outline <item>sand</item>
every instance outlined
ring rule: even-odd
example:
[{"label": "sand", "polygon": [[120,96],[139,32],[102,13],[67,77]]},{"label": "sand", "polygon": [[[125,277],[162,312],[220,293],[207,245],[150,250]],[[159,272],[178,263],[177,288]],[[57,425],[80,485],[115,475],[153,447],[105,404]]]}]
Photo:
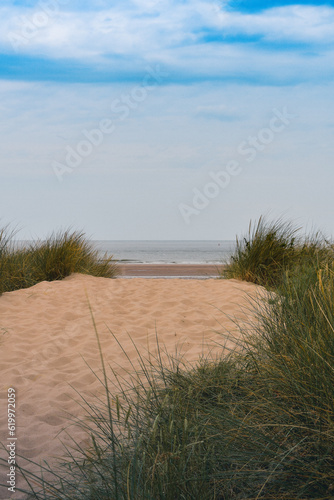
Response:
[{"label": "sand", "polygon": [[[249,321],[248,295],[254,295],[260,289],[254,285],[233,280],[223,280],[145,279],[141,278],[113,280],[75,274],[62,281],[40,283],[30,288],[3,294],[0,298],[0,349],[1,355],[0,378],[1,392],[0,441],[6,444],[8,435],[6,416],[7,408],[7,388],[12,387],[16,389],[17,439],[17,453],[37,462],[47,460],[50,464],[64,453],[61,440],[71,447],[70,437],[61,429],[66,428],[69,435],[84,446],[87,442],[82,430],[77,425],[71,425],[68,413],[76,417],[83,414],[76,389],[90,402],[94,402],[94,397],[103,395],[103,388],[86,363],[97,373],[101,375],[101,363],[88,300],[92,309],[106,361],[121,375],[128,379],[133,368],[116,340],[121,344],[130,360],[138,367],[138,357],[134,344],[145,357],[148,352],[154,353],[156,348],[156,332],[160,342],[170,354],[175,354],[177,348],[182,352],[185,360],[193,362],[211,349],[213,354],[222,350],[226,332],[239,335],[233,319],[243,322]],[[23,499],[22,493],[10,494],[4,489],[0,488],[0,498]],[[1,468],[1,484],[8,470]],[[2,450],[0,456],[7,459],[7,454]],[[231,339],[227,344],[227,348],[234,344]]]},{"label": "sand", "polygon": [[219,277],[219,272],[223,266],[204,264],[128,264],[119,264],[119,268],[121,276],[126,277],[187,277],[192,278],[196,277],[198,278]]}]

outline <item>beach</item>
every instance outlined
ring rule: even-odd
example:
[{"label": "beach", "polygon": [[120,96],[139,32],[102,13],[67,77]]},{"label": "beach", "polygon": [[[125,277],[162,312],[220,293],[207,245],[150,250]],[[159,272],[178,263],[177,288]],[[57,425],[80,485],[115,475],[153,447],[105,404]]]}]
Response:
[{"label": "beach", "polygon": [[221,265],[207,264],[119,264],[120,276],[128,278],[131,277],[154,277],[175,278],[179,277],[188,278],[214,278],[219,276],[219,271],[222,267]]},{"label": "beach", "polygon": [[[74,274],[61,281],[42,282],[32,287],[3,294],[0,298],[1,406],[6,409],[8,387],[16,390],[17,442],[17,453],[37,463],[45,461],[52,464],[65,453],[62,443],[71,448],[74,440],[81,446],[88,446],[87,436],[73,421],[84,416],[79,393],[90,403],[104,396],[104,389],[97,377],[101,377],[101,360],[94,326],[95,322],[106,364],[127,384],[131,379],[131,375],[139,368],[139,354],[154,364],[158,341],[161,349],[172,356],[181,356],[185,362],[193,363],[210,352],[213,357],[234,347],[240,334],[235,322],[245,326],[250,320],[249,299],[263,289],[252,284],[235,280],[220,280],[208,277],[214,273],[214,268],[209,266],[196,267],[180,266],[175,269],[159,266],[160,270],[171,279],[147,279],[140,277],[129,279],[110,279]],[[0,441],[6,444],[8,436],[6,415],[4,410],[0,417]],[[192,272],[207,279],[183,279],[170,277],[176,272],[180,276]],[[135,266],[127,271],[133,273],[143,271],[145,267]],[[8,498],[7,492],[2,488],[0,498]],[[21,499],[23,494],[16,493],[10,498]],[[157,275],[158,269],[151,268],[151,274]],[[39,467],[28,465],[35,473]],[[27,465],[23,459],[18,459],[20,465]],[[108,367],[112,382],[116,380]],[[6,458],[6,453],[2,451],[1,457]]]}]

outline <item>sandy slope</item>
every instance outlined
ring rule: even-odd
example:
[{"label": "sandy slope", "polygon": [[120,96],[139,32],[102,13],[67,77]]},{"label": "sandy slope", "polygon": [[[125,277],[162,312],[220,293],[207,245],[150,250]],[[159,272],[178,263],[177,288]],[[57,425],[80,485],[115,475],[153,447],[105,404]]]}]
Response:
[{"label": "sandy slope", "polygon": [[[24,456],[38,462],[45,459],[51,463],[54,458],[62,455],[63,451],[59,438],[70,446],[70,439],[62,430],[70,421],[66,411],[77,417],[82,411],[74,399],[79,399],[74,388],[91,401],[103,391],[100,383],[88,367],[85,361],[100,374],[100,358],[88,303],[88,298],[92,309],[106,360],[120,375],[132,369],[129,361],[115,340],[114,335],[137,367],[138,357],[132,340],[142,353],[156,350],[156,331],[159,341],[173,355],[177,345],[184,354],[186,360],[195,361],[210,348],[221,349],[213,342],[225,342],[220,333],[228,331],[237,332],[231,316],[243,322],[249,318],[249,314],[241,309],[247,305],[247,294],[253,295],[259,289],[253,285],[232,280],[132,279],[128,280],[120,279],[113,280],[80,275],[73,275],[60,282],[43,282],[28,289],[7,293],[0,297],[0,348],[1,355],[0,386],[1,413],[0,418],[0,441],[6,444],[8,435],[6,420],[8,386],[15,388],[17,396],[17,451]],[[71,426],[66,430],[76,441],[83,442],[84,436],[79,428]],[[0,488],[0,498],[23,498],[22,494],[8,495],[7,490]],[[8,470],[1,468],[1,484]],[[0,456],[6,458],[3,449]]]}]

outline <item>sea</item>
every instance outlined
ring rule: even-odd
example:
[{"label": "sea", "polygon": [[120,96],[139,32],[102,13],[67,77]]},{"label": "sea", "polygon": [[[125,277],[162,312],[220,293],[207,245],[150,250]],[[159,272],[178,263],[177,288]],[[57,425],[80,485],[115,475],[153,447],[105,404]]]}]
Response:
[{"label": "sea", "polygon": [[192,241],[188,240],[184,241],[179,240],[175,241],[154,241],[132,240],[126,241],[96,240],[92,242],[102,257],[105,254],[122,263],[164,264],[221,264],[226,262],[235,249],[235,241],[226,240],[216,241],[218,240]]}]

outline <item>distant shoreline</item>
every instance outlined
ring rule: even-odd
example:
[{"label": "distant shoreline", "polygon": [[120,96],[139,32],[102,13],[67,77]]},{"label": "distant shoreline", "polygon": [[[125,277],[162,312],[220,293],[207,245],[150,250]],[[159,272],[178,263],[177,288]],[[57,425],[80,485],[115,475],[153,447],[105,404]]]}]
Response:
[{"label": "distant shoreline", "polygon": [[219,269],[223,269],[223,265],[207,264],[120,264],[118,265],[120,272],[119,277],[162,277],[187,277],[191,278],[200,277],[215,277],[213,278],[219,277]]}]

